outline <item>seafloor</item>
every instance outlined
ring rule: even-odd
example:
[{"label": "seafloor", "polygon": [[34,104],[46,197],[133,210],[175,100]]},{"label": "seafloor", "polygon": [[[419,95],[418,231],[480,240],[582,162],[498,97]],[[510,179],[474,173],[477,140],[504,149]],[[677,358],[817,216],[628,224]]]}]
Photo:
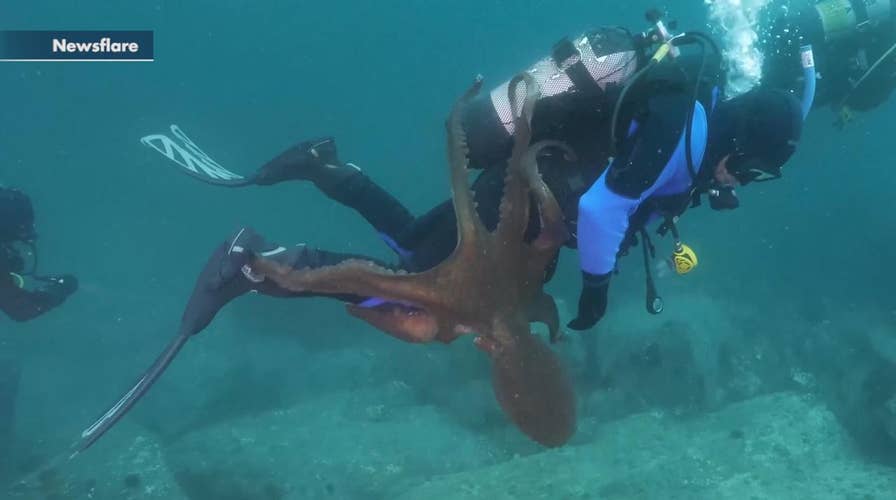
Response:
[{"label": "seafloor", "polygon": [[[813,397],[789,392],[766,395],[730,405],[717,412],[685,418],[662,412],[639,413],[604,425],[583,419],[579,438],[571,445],[557,450],[511,456],[496,442],[444,419],[435,407],[406,407],[400,412],[385,411],[382,405],[401,397],[401,387],[381,387],[364,394],[341,393],[281,410],[212,427],[188,436],[168,449],[150,435],[133,428],[121,433],[99,452],[89,454],[68,470],[47,474],[40,480],[45,498],[198,499],[225,499],[392,498],[409,500],[438,498],[535,499],[887,499],[896,496],[896,475],[890,468],[866,462],[859,457],[833,414]],[[27,498],[36,492],[20,490],[13,496]]]},{"label": "seafloor", "polygon": [[[505,420],[491,397],[487,372],[470,360],[484,361],[471,346],[402,346],[393,349],[421,349],[419,362],[384,368],[390,349],[363,352],[355,356],[320,355],[308,372],[365,373],[352,387],[311,392],[301,398],[250,403],[241,411],[223,411],[250,395],[239,393],[206,402],[206,417],[150,409],[172,395],[170,386],[160,385],[144,409],[126,420],[100,443],[72,461],[34,473],[8,491],[9,498],[60,499],[210,499],[221,500],[328,499],[852,499],[896,499],[896,470],[869,452],[869,441],[896,440],[896,403],[873,408],[866,397],[855,411],[844,396],[833,397],[830,389],[839,383],[823,379],[825,373],[836,373],[838,362],[858,373],[869,368],[870,353],[852,353],[866,357],[865,367],[844,354],[839,361],[799,362],[800,353],[780,348],[794,337],[813,339],[809,351],[821,354],[826,338],[841,338],[837,317],[809,325],[803,319],[788,326],[776,317],[781,333],[763,336],[712,299],[695,297],[654,323],[635,328],[621,319],[637,310],[625,311],[608,319],[599,336],[571,338],[560,348],[581,393],[579,429],[569,446],[547,451],[526,440]],[[685,314],[689,310],[710,311],[697,318]]]}]

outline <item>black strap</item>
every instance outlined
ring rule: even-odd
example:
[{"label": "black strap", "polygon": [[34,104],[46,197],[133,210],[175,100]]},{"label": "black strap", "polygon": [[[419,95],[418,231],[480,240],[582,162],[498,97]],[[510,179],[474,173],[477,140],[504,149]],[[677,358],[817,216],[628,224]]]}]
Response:
[{"label": "black strap", "polygon": [[673,237],[676,241],[680,240],[680,236],[677,227],[676,223],[677,215],[672,214],[667,212],[663,214],[665,220],[664,221],[657,230],[657,234],[664,237],[666,233],[670,231],[672,232]]},{"label": "black strap", "polygon": [[558,67],[562,67],[562,63],[575,56],[579,56],[578,50],[572,42],[568,38],[564,38],[555,43],[552,52],[552,57],[555,63]]},{"label": "black strap", "polygon": [[862,28],[864,24],[868,22],[870,18],[867,8],[866,2],[862,0],[852,0],[850,3],[855,12],[856,20],[856,28]]},{"label": "black strap", "polygon": [[552,53],[552,57],[557,67],[563,70],[573,83],[576,89],[580,92],[591,94],[600,94],[604,91],[597,83],[587,69],[582,61],[581,54],[571,40],[564,38],[555,44]]},{"label": "black strap", "polygon": [[657,292],[650,265],[650,261],[655,255],[655,249],[646,230],[642,228],[640,231],[642,242],[643,258],[645,270],[646,282],[646,299],[645,304],[647,311],[651,314],[659,314],[663,309],[663,301]]}]

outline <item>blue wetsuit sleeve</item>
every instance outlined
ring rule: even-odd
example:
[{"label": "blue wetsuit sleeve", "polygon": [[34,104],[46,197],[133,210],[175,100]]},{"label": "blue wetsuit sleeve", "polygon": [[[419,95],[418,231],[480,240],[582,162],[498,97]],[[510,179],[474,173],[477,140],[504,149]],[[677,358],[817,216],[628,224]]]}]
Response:
[{"label": "blue wetsuit sleeve", "polygon": [[579,200],[578,219],[578,246],[582,271],[596,275],[607,274],[614,269],[618,250],[628,229],[629,217],[640,203],[639,199],[633,199],[614,193],[606,184],[606,176],[602,175]]}]

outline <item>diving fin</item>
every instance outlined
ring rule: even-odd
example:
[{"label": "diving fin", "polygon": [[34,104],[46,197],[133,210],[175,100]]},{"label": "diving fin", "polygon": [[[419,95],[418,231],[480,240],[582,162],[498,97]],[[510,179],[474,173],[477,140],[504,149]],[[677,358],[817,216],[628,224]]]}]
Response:
[{"label": "diving fin", "polygon": [[179,166],[180,171],[208,184],[227,187],[241,187],[255,184],[254,178],[244,176],[226,169],[219,164],[193,142],[176,124],[171,124],[170,128],[173,138],[163,134],[153,134],[145,136],[140,139],[141,143],[155,150]]},{"label": "diving fin", "polygon": [[192,336],[189,330],[183,329],[168,345],[149,368],[125,394],[101,416],[81,433],[80,439],[74,446],[74,451],[70,458],[74,457],[91,446],[120,420],[150,388],[162,374],[186,342]]},{"label": "diving fin", "polygon": [[[218,247],[200,273],[181,320],[179,331],[153,363],[127,392],[92,424],[81,433],[80,440],[75,444],[73,457],[91,446],[120,420],[152,386],[170,364],[189,338],[206,328],[220,309],[233,299],[248,292],[256,285],[244,276],[243,268],[251,257],[251,250],[258,248],[273,248],[250,228],[241,228],[233,237]],[[286,250],[280,247],[264,254],[271,255]]]},{"label": "diving fin", "polygon": [[53,470],[76,457],[91,446],[125,416],[125,415],[150,388],[161,375],[193,333],[183,327],[181,332],[174,338],[145,373],[138,380],[135,385],[90,426],[82,432],[79,440],[73,444],[71,452],[64,452],[56,455],[35,470],[11,485],[11,489],[16,489],[33,482],[46,472]]}]

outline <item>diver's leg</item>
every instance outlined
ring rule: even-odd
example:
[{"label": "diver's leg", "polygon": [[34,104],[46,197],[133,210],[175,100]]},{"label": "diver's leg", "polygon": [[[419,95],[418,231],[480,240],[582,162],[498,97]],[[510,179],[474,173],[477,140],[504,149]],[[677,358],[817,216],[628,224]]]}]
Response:
[{"label": "diver's leg", "polygon": [[[456,247],[457,241],[456,218],[452,201],[446,201],[435,207],[425,214],[417,218],[400,234],[396,240],[401,247],[407,249],[407,254],[402,264],[412,271],[422,271],[433,267],[448,257]],[[499,215],[499,207],[503,193],[504,169],[497,167],[482,171],[472,186],[477,213],[487,230],[493,231],[497,226]],[[534,205],[530,213],[530,220],[525,237],[528,242],[538,235],[539,221],[537,210]]]},{"label": "diver's leg", "polygon": [[[422,216],[416,218],[397,236],[396,241],[400,247],[407,250],[402,264],[411,271],[419,272],[436,266],[450,255],[457,245],[457,223],[452,201],[448,200],[434,207]],[[477,212],[484,225],[491,231],[497,226],[498,208],[503,190],[503,169],[496,169],[483,170],[472,186]]]},{"label": "diver's leg", "polygon": [[[295,268],[315,268],[335,264],[350,259],[374,260],[363,256],[324,251],[302,244],[288,248],[270,243],[250,228],[242,228],[226,241],[217,247],[201,271],[182,317],[182,329],[192,334],[196,334],[208,326],[219,310],[232,300],[249,292],[254,292],[276,297],[300,297],[325,296],[352,303],[360,303],[368,298],[342,294],[317,294],[291,291],[280,287],[272,281],[259,278],[253,275],[249,266],[253,256],[258,255]],[[389,266],[377,262],[384,267]]]},{"label": "diver's leg", "polygon": [[20,371],[18,363],[10,359],[0,359],[0,476],[1,478],[11,459],[15,414],[15,404],[18,390]]},{"label": "diver's leg", "polygon": [[300,143],[287,150],[262,166],[255,175],[255,183],[263,185],[269,185],[288,180],[310,180],[328,197],[355,210],[371,224],[386,240],[392,246],[397,236],[414,221],[414,216],[394,197],[378,185],[361,171],[355,164],[342,162],[338,157],[338,152],[333,138],[321,138]]}]

